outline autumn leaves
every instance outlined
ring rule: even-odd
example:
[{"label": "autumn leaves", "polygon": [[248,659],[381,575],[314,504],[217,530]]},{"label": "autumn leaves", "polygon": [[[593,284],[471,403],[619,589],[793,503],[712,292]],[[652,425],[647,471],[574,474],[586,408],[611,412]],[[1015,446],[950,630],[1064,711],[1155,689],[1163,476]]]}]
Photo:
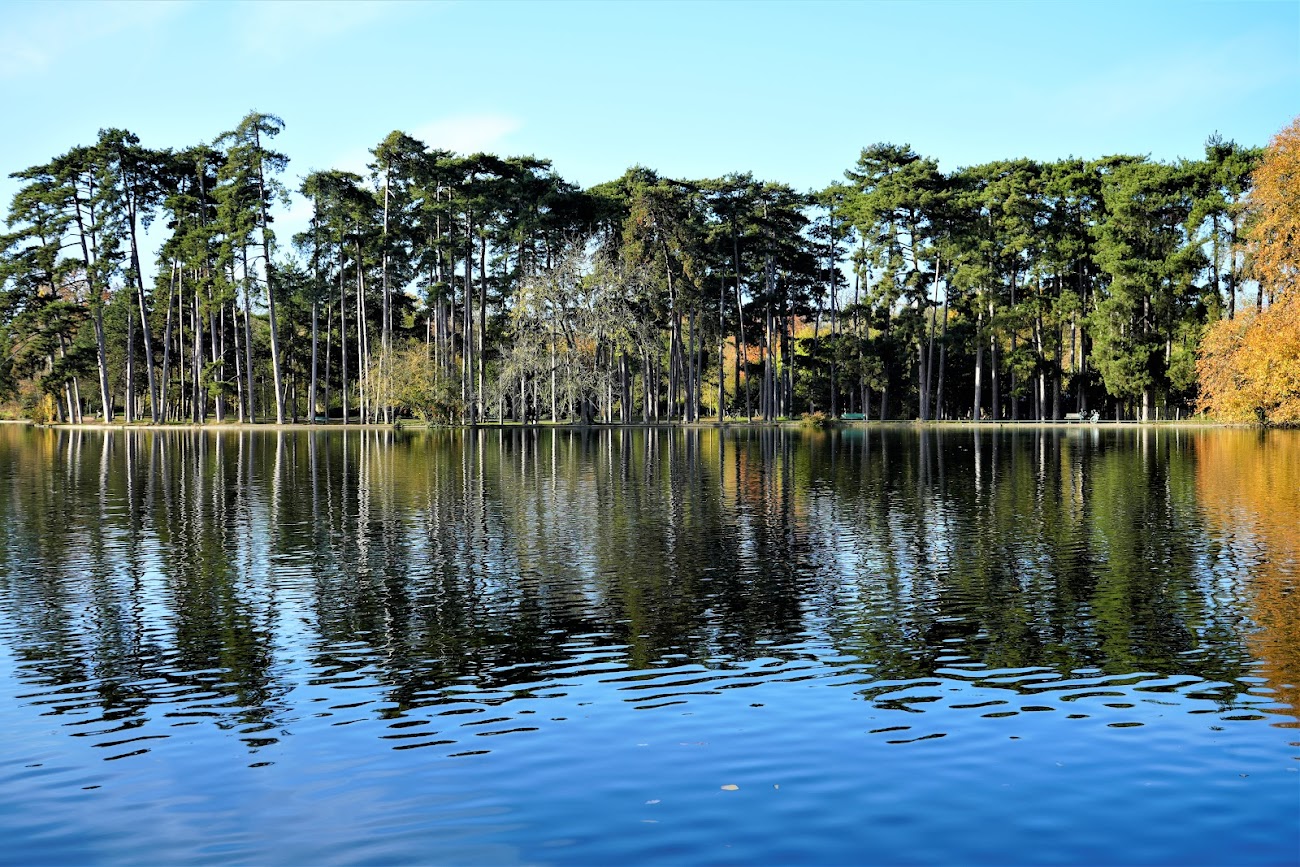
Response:
[{"label": "autumn leaves", "polygon": [[1300,184],[1300,117],[1274,137],[1252,178],[1248,254],[1252,273],[1262,286],[1261,297],[1270,301],[1263,309],[1249,311],[1236,318],[1213,322],[1206,331],[1197,365],[1203,409],[1220,420],[1257,422],[1264,424],[1300,424]]}]

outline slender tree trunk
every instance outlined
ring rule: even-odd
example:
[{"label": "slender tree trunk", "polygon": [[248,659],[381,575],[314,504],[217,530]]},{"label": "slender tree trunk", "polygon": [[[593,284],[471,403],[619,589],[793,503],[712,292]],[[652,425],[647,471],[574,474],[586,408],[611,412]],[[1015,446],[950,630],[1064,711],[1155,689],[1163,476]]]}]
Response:
[{"label": "slender tree trunk", "polygon": [[358,234],[357,250],[356,321],[356,336],[357,364],[356,377],[358,385],[358,423],[363,424],[368,423],[371,409],[371,395],[369,369],[368,336],[368,327],[365,302],[365,285],[362,252]]},{"label": "slender tree trunk", "polygon": [[932,416],[929,410],[931,390],[931,377],[934,359],[935,329],[935,312],[938,307],[937,295],[939,286],[941,265],[941,260],[937,258],[935,267],[934,286],[932,294],[932,302],[929,307],[928,314],[928,337],[924,369],[922,408],[921,417],[923,421],[938,417],[937,406]]},{"label": "slender tree trunk", "polygon": [[319,360],[318,352],[319,342],[319,300],[313,296],[311,311],[311,363],[308,402],[308,420],[309,424],[315,424],[317,415],[318,364]]},{"label": "slender tree trunk", "polygon": [[231,310],[232,326],[232,335],[237,389],[238,411],[238,418],[241,423],[246,423],[250,421],[249,405],[251,401],[252,378],[250,373],[246,381],[244,377],[244,364],[241,360],[240,349],[240,326],[237,309],[237,300]]},{"label": "slender tree trunk", "polygon": [[105,424],[114,420],[113,404],[109,387],[109,378],[104,327],[103,322],[103,308],[102,303],[91,303],[92,319],[96,339],[97,359],[99,378],[102,417]]},{"label": "slender tree trunk", "polygon": [[946,364],[949,292],[945,287],[942,317],[943,317],[940,340],[939,363],[936,391],[934,417],[939,420],[945,419],[947,415],[944,400],[944,392]]},{"label": "slender tree trunk", "polygon": [[347,309],[345,293],[344,248],[342,230],[340,230],[339,245],[339,286],[340,348],[341,380],[340,396],[343,426],[347,426],[349,421],[348,378],[348,348],[346,330],[346,313]]},{"label": "slender tree trunk", "polygon": [[698,357],[696,347],[696,312],[693,306],[688,310],[688,334],[690,365],[688,369],[688,404],[687,421],[692,422],[697,421],[700,398]]},{"label": "slender tree trunk", "polygon": [[984,363],[983,314],[982,309],[977,317],[976,340],[977,347],[976,352],[974,374],[974,390],[972,414],[972,421],[981,421]]},{"label": "slender tree trunk", "polygon": [[718,321],[719,329],[717,349],[718,355],[717,413],[718,423],[722,424],[725,417],[725,317],[725,278],[720,281],[719,302],[719,312]]},{"label": "slender tree trunk", "polygon": [[487,282],[488,278],[486,254],[487,250],[487,238],[485,233],[480,239],[480,278],[477,339],[477,364],[476,368],[477,382],[477,418],[485,418],[485,354],[487,291]]},{"label": "slender tree trunk", "polygon": [[475,397],[472,393],[473,373],[473,351],[474,345],[472,308],[473,286],[472,276],[473,246],[472,216],[467,210],[466,217],[466,236],[463,309],[462,337],[462,400],[467,423],[471,425],[477,424],[474,412]]},{"label": "slender tree trunk", "polygon": [[1061,410],[1062,388],[1062,359],[1063,343],[1062,326],[1058,323],[1056,331],[1056,360],[1053,368],[1052,385],[1053,398],[1052,403],[1052,420],[1060,420],[1062,416]]},{"label": "slender tree trunk", "polygon": [[[273,262],[271,257],[269,223],[266,204],[267,198],[264,175],[264,168],[260,148],[260,133],[255,130],[254,139],[258,154],[256,173],[258,186],[262,245],[267,292],[268,318],[277,424],[284,424],[285,418],[283,375],[283,366],[279,342],[273,272]],[[251,281],[251,275],[246,273],[246,277]],[[247,259],[244,264],[247,270]]]},{"label": "slender tree trunk", "polygon": [[391,161],[385,160],[382,238],[383,243],[381,266],[382,277],[381,348],[379,371],[384,398],[382,407],[385,423],[392,423],[392,402],[389,386],[392,347],[391,342],[392,308],[388,268],[388,241],[391,175]]},{"label": "slender tree trunk", "polygon": [[247,248],[243,250],[244,290],[243,324],[244,332],[244,372],[247,382],[246,409],[245,420],[249,423],[256,423],[256,406],[254,386],[254,372],[252,350],[251,309],[252,299],[251,295],[253,278],[249,270],[248,263]]},{"label": "slender tree trunk", "polygon": [[136,390],[135,375],[135,321],[129,310],[126,315],[127,337],[125,359],[124,410],[124,421],[129,424],[136,420],[135,405],[135,394]]},{"label": "slender tree trunk", "polygon": [[136,217],[133,206],[128,221],[130,244],[130,252],[139,312],[145,364],[150,404],[151,420],[155,425],[160,422],[157,385],[155,379],[151,333],[137,243]]},{"label": "slender tree trunk", "polygon": [[744,312],[738,243],[735,221],[733,213],[731,221],[733,248],[733,265],[735,281],[735,297],[737,309],[737,350],[735,362],[736,372],[736,386],[738,390],[742,388],[742,373],[743,371],[746,419],[752,421],[753,413],[748,378],[748,363],[747,342],[745,332]]},{"label": "slender tree trunk", "polygon": [[990,333],[989,341],[990,345],[989,363],[990,395],[990,416],[992,420],[999,421],[1001,417],[1000,394],[1000,380],[996,337]]},{"label": "slender tree trunk", "polygon": [[193,422],[200,425],[204,422],[206,409],[203,393],[202,376],[204,331],[199,289],[196,282],[192,312],[192,324],[193,338],[191,366],[192,384],[192,404],[191,409]]},{"label": "slender tree trunk", "polygon": [[[216,304],[209,285],[208,296],[208,309],[211,358],[218,380],[221,384],[217,391],[215,403],[215,414],[218,424],[225,421],[227,410],[225,377],[226,373],[225,323],[223,305]],[[238,372],[235,379],[238,381]]]},{"label": "slender tree trunk", "polygon": [[168,295],[162,348],[163,352],[160,389],[163,413],[163,417],[166,418],[166,408],[169,382],[173,321],[173,300],[177,293],[177,282],[180,277],[180,271],[178,263],[173,259]]},{"label": "slender tree trunk", "polygon": [[324,414],[328,422],[331,412],[332,336],[333,308],[332,303],[327,303],[326,310],[325,344],[324,355],[323,399],[322,403]]},{"label": "slender tree trunk", "polygon": [[775,358],[772,354],[772,345],[775,341],[774,329],[772,329],[772,305],[768,303],[764,309],[763,324],[763,349],[766,356],[763,360],[763,421],[776,421],[776,363]]},{"label": "slender tree trunk", "polygon": [[[1017,393],[1018,381],[1017,372],[1013,364],[1010,371],[1010,390],[1011,420],[1019,420],[1019,398]],[[1010,307],[1014,310],[1016,302],[1017,274],[1013,268],[1010,283]],[[1012,327],[1010,335],[1010,349],[1013,359],[1017,350],[1018,340],[1017,328]],[[1036,417],[1042,417],[1035,411]]]}]

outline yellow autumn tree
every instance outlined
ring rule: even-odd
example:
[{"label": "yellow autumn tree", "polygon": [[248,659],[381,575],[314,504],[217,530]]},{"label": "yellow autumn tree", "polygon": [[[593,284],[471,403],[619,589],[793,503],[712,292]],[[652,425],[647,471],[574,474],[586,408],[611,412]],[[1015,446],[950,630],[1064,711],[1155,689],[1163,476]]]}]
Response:
[{"label": "yellow autumn tree", "polygon": [[1249,203],[1251,219],[1248,235],[1251,274],[1260,282],[1271,302],[1265,309],[1211,324],[1203,341],[1197,363],[1202,409],[1222,420],[1294,425],[1300,423],[1300,116],[1273,138],[1253,176]]},{"label": "yellow autumn tree", "polygon": [[1272,139],[1261,162],[1252,175],[1252,188],[1249,199],[1252,221],[1249,232],[1252,274],[1276,297],[1292,294],[1300,283],[1300,116]]}]

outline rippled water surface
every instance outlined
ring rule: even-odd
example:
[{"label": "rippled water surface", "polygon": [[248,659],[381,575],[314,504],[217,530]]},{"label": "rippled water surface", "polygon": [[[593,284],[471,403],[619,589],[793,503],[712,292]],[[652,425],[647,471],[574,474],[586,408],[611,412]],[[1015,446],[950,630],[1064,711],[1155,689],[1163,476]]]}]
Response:
[{"label": "rippled water surface", "polygon": [[1290,864],[1300,862],[1300,434],[1280,432],[1161,430],[665,430],[267,433],[46,431],[3,425],[0,443],[0,863],[856,863]]}]

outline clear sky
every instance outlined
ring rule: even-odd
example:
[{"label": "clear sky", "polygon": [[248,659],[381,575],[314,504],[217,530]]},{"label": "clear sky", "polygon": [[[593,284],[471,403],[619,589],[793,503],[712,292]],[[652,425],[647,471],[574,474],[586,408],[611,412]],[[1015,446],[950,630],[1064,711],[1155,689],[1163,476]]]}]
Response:
[{"label": "clear sky", "polygon": [[[673,177],[703,177],[743,170],[809,190],[840,178],[863,146],[879,141],[907,143],[949,169],[1004,157],[1052,158],[1126,152],[1168,159],[1199,156],[1209,133],[1261,145],[1300,111],[1300,0],[1265,2],[834,2],[606,3],[486,2],[0,2],[0,175],[37,163],[94,138],[100,126],[126,127],[151,146],[182,146],[212,139],[254,108],[282,116],[287,126],[276,145],[290,157],[286,184],[317,168],[363,169],[369,149],[396,128],[438,147],[548,157],[563,176],[584,186],[608,180],[638,162]],[[16,187],[0,180],[4,211]]]}]

